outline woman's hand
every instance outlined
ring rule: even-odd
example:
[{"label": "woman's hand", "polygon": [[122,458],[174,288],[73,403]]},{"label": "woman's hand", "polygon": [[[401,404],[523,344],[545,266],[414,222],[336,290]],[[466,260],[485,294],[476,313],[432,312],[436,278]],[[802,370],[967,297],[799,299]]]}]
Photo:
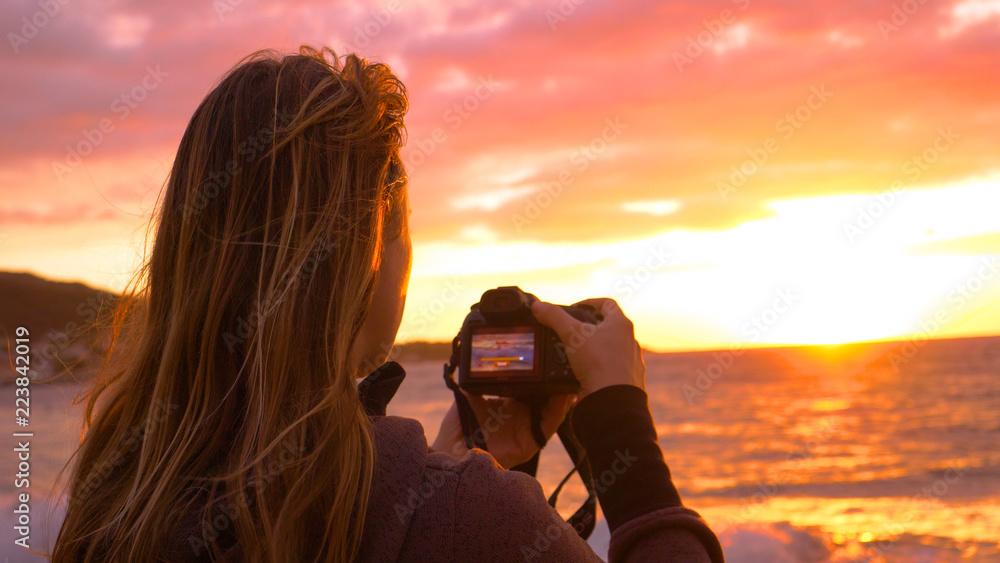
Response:
[{"label": "woman's hand", "polygon": [[[527,405],[512,398],[487,398],[463,392],[468,399],[482,430],[489,452],[503,468],[508,469],[530,460],[539,450],[531,430],[530,411]],[[433,445],[433,449],[460,458],[468,451],[464,441],[457,406],[454,402],[442,421],[438,436]],[[555,433],[577,397],[576,395],[557,395],[551,397],[543,408],[541,427],[547,439]]]},{"label": "woman's hand", "polygon": [[[595,326],[576,320],[557,305],[540,301],[533,303],[532,312],[537,320],[555,331],[565,347],[569,361],[585,395],[607,386],[626,384],[645,389],[645,367],[640,347],[634,337],[633,325],[613,299],[589,299],[576,303],[589,305],[603,312],[604,320]],[[528,406],[511,398],[487,399],[466,393],[483,431],[488,449],[500,465],[507,469],[529,460],[539,449],[532,435]],[[435,450],[461,457],[467,452],[460,425],[457,407],[454,403],[443,419],[438,437],[432,446]],[[555,433],[575,399],[575,395],[552,396],[543,410],[542,428],[547,439]]]},{"label": "woman's hand", "polygon": [[645,367],[640,347],[634,337],[633,325],[614,300],[605,298],[581,300],[577,305],[586,304],[604,313],[604,320],[594,326],[577,320],[560,307],[550,303],[537,301],[532,304],[532,312],[537,320],[555,331],[565,347],[570,364],[581,385],[584,396],[604,387],[622,384],[630,384],[645,390]]}]

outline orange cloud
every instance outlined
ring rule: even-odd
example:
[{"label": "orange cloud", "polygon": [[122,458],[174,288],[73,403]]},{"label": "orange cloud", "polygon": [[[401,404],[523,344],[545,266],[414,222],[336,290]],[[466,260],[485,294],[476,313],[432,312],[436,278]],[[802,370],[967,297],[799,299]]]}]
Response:
[{"label": "orange cloud", "polygon": [[[0,116],[7,132],[0,140],[0,191],[8,205],[0,219],[25,228],[111,221],[126,231],[150,211],[190,114],[217,78],[248,53],[268,46],[289,51],[304,43],[356,50],[389,63],[406,82],[411,101],[405,157],[410,169],[414,236],[419,246],[458,244],[540,245],[556,248],[649,240],[670,233],[703,233],[700,243],[760,222],[786,220],[772,203],[826,196],[871,196],[897,186],[910,192],[956,185],[1000,171],[994,134],[1000,127],[1000,99],[996,98],[1000,19],[994,3],[970,0],[918,4],[916,9],[860,1],[812,5],[763,0],[658,3],[602,0],[581,2],[398,3],[260,2],[183,0],[125,6],[88,2],[70,3],[27,40],[0,57],[6,87],[0,93]],[[908,242],[913,253],[978,254],[996,251],[993,234],[973,233],[943,241]],[[0,267],[29,268],[66,262],[54,239],[40,236],[34,253],[0,249]],[[19,34],[38,5],[21,1],[0,6],[1,27]],[[69,173],[57,174],[55,166],[89,143],[89,151]],[[581,277],[606,275],[605,265],[565,266]],[[155,88],[143,88],[150,66],[167,73]],[[934,148],[942,127],[955,133],[945,151]],[[134,101],[122,118],[122,96]],[[82,233],[78,245],[99,244]],[[94,141],[104,122],[113,126]],[[697,311],[672,311],[696,319]]]}]

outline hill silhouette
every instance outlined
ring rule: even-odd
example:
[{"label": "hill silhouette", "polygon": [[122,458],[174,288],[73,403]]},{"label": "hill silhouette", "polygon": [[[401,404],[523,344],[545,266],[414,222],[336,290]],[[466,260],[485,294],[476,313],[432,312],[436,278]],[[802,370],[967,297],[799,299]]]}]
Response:
[{"label": "hill silhouette", "polygon": [[[0,272],[0,329],[8,359],[12,356],[16,328],[23,327],[28,328],[31,352],[30,368],[33,379],[42,379],[62,373],[66,368],[88,368],[103,356],[105,339],[100,328],[109,319],[117,300],[117,295],[75,282],[64,282],[48,280],[30,273],[20,272]],[[9,382],[14,372],[5,370],[0,383]]]},{"label": "hill silhouette", "polygon": [[[106,350],[106,329],[119,296],[81,283],[49,280],[30,273],[0,271],[0,333],[3,337],[3,349],[10,359],[17,327],[26,327],[29,331],[31,351],[31,371],[33,379],[43,379],[58,375],[71,367],[73,375],[69,380],[89,377],[100,363]],[[393,357],[403,360],[432,360],[447,361],[451,351],[451,343],[418,341],[398,344]],[[15,373],[6,369],[0,379],[0,384],[10,383]]]}]

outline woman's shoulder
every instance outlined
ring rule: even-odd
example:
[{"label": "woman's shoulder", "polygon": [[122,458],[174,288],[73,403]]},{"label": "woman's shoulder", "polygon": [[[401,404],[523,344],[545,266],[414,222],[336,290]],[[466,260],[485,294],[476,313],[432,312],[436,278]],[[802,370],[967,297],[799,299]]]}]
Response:
[{"label": "woman's shoulder", "polygon": [[467,453],[461,458],[456,458],[444,452],[435,451],[429,447],[422,425],[417,420],[394,416],[373,418],[374,443],[376,454],[376,475],[387,479],[396,484],[427,480],[439,473],[448,478],[465,482],[483,481],[484,486],[497,480],[505,481],[512,477],[516,482],[538,485],[537,481],[526,474],[506,471],[497,464],[493,457],[484,451],[475,449]]},{"label": "woman's shoulder", "polygon": [[433,450],[429,446],[422,425],[417,420],[395,416],[385,416],[372,419],[376,462],[375,475],[377,487],[387,493],[399,492],[407,487],[419,486],[424,481],[439,482],[443,480],[457,482],[466,474],[466,479],[495,471],[503,471],[488,453],[476,449],[459,459],[445,453]]}]

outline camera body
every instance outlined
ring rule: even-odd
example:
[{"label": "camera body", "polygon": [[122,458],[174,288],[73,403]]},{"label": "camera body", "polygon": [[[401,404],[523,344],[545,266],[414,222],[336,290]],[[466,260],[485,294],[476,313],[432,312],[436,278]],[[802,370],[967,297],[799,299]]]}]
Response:
[{"label": "camera body", "polygon": [[[478,303],[474,304],[466,317],[459,335],[458,385],[464,390],[477,394],[516,397],[542,397],[557,394],[580,393],[580,386],[569,364],[564,345],[553,330],[539,323],[530,310],[531,305],[537,298],[515,286],[506,286],[486,291]],[[588,305],[560,306],[579,321],[596,324],[603,320],[603,314]]]}]

